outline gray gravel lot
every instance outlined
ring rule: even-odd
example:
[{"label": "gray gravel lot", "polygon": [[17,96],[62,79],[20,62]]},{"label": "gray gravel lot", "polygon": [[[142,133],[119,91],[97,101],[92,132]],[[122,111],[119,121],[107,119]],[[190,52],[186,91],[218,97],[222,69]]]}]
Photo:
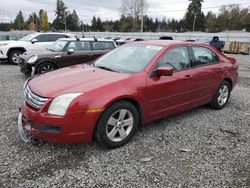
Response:
[{"label": "gray gravel lot", "polygon": [[137,133],[129,143],[123,147],[113,150],[107,150],[102,148],[95,142],[83,145],[60,145],[44,142],[36,144],[26,144],[19,141],[17,130],[17,120],[18,108],[21,103],[21,89],[26,77],[20,72],[18,67],[4,63],[0,63],[0,165],[0,187],[101,187],[176,187],[180,188],[189,187],[250,187],[250,56],[240,55],[229,55],[236,57],[240,64],[240,77],[238,85],[233,92],[229,104],[225,109],[218,111],[203,107],[186,112],[176,116],[158,121],[139,129]]}]

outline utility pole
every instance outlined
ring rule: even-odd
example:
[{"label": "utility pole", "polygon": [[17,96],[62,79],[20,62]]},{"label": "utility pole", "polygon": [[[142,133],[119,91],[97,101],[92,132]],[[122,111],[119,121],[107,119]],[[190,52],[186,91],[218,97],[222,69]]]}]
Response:
[{"label": "utility pole", "polygon": [[66,20],[67,14],[65,12],[64,19],[65,29],[65,33],[67,29]]},{"label": "utility pole", "polygon": [[143,30],[144,18],[143,14],[144,10],[143,11],[144,7],[143,8],[144,4],[143,3],[141,14],[141,33],[143,33]]},{"label": "utility pole", "polygon": [[143,13],[144,15],[144,0],[141,0],[142,4],[141,3],[142,8],[141,6],[142,9],[141,14],[141,33],[143,33],[143,29],[144,19]]},{"label": "utility pole", "polygon": [[193,32],[195,30],[195,26],[196,18],[196,13],[194,13],[193,28]]}]

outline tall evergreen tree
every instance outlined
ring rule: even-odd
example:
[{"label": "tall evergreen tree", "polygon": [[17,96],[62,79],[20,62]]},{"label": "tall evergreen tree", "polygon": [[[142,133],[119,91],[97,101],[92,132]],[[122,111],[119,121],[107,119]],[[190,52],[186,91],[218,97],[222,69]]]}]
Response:
[{"label": "tall evergreen tree", "polygon": [[96,27],[97,31],[103,31],[103,25],[101,20],[99,16],[96,21],[96,25],[97,29]]},{"label": "tall evergreen tree", "polygon": [[23,30],[25,27],[24,19],[23,15],[21,11],[20,10],[16,17],[14,21],[14,29],[21,30]]},{"label": "tall evergreen tree", "polygon": [[65,5],[63,1],[64,0],[57,0],[56,4],[56,8],[55,13],[56,18],[53,22],[53,27],[56,29],[60,29],[58,30],[62,29],[61,30],[65,28],[65,22],[66,18],[68,15],[67,7]]},{"label": "tall evergreen tree", "polygon": [[91,24],[92,26],[91,27],[92,31],[96,31],[97,29],[97,20],[95,16],[93,16],[92,19]]},{"label": "tall evergreen tree", "polygon": [[185,22],[185,28],[190,31],[192,31],[194,29],[196,31],[203,31],[205,28],[205,18],[204,14],[201,10],[203,0],[188,0],[191,1],[189,5],[186,13],[184,18]]},{"label": "tall evergreen tree", "polygon": [[67,28],[72,31],[79,31],[80,27],[79,26],[80,22],[79,24],[79,18],[75,10],[73,10],[73,12],[68,15],[67,20]]},{"label": "tall evergreen tree", "polygon": [[39,29],[42,30],[48,31],[50,29],[48,19],[47,11],[46,11],[42,9],[39,11],[39,21],[40,19],[39,25]]}]

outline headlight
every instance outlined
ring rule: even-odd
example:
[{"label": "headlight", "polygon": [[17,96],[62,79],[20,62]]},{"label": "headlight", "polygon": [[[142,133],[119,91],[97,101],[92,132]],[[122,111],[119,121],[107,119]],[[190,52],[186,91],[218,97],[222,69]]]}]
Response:
[{"label": "headlight", "polygon": [[37,60],[38,56],[37,55],[33,55],[28,59],[28,63],[31,64],[35,62]]},{"label": "headlight", "polygon": [[73,100],[77,97],[83,93],[70,93],[68,94],[64,94],[59,96],[54,99],[53,100],[49,107],[48,112],[49,114],[56,115],[64,116],[65,115],[68,108],[68,107]]}]

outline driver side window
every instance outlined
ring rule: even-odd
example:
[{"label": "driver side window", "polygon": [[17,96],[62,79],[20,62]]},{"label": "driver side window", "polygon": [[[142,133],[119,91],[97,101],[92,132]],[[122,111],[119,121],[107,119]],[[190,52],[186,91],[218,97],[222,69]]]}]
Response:
[{"label": "driver side window", "polygon": [[166,53],[160,61],[159,60],[158,67],[168,67],[173,68],[174,71],[178,71],[186,69],[190,67],[190,63],[189,58],[187,47],[179,47],[172,49]]}]

